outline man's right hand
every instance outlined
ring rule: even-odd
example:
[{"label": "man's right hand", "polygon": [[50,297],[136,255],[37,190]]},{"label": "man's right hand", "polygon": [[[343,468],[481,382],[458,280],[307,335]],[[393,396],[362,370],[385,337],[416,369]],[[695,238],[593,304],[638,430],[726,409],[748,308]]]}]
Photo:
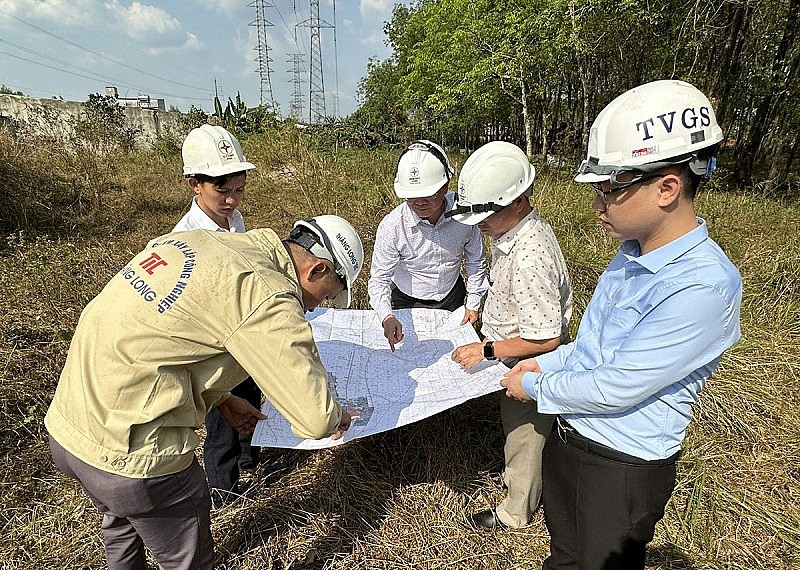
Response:
[{"label": "man's right hand", "polygon": [[343,409],[340,422],[336,432],[331,435],[331,439],[336,440],[341,438],[344,434],[350,427],[353,420],[356,420],[360,418],[360,416],[351,415],[348,411]]},{"label": "man's right hand", "polygon": [[393,353],[395,350],[395,345],[400,342],[403,338],[402,325],[394,315],[389,315],[384,319],[383,324],[384,335],[387,339]]}]

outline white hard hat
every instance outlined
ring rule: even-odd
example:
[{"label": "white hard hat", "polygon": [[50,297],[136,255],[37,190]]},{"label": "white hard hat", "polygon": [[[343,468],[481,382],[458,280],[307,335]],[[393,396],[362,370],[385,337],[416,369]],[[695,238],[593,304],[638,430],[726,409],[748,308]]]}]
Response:
[{"label": "white hard hat", "polygon": [[232,134],[222,127],[205,124],[200,127],[193,129],[186,137],[182,146],[183,170],[184,176],[199,174],[215,177],[256,169],[255,165],[247,161],[239,142]]},{"label": "white hard hat", "polygon": [[709,155],[698,151],[719,144],[723,138],[722,130],[717,123],[713,108],[707,97],[691,84],[677,80],[659,80],[636,87],[618,96],[602,110],[593,123],[590,131],[587,157],[580,166],[575,181],[581,183],[594,183],[610,180],[616,184],[616,173],[627,171],[651,172],[671,164],[688,162],[694,174],[709,176],[715,162]]},{"label": "white hard hat", "polygon": [[459,175],[457,199],[453,209],[444,214],[466,225],[475,225],[512,202],[522,194],[531,195],[536,170],[530,163],[525,153],[516,145],[502,141],[494,141],[486,144],[475,151],[465,162]]},{"label": "white hard hat", "polygon": [[442,147],[428,140],[418,140],[411,143],[401,155],[398,161],[396,176],[394,182],[394,188],[397,196],[404,199],[428,197],[433,195],[449,181],[454,172]]},{"label": "white hard hat", "polygon": [[[289,239],[302,246],[318,258],[325,259],[333,263],[336,274],[345,282],[346,286],[340,294],[332,300],[333,304],[340,308],[348,308],[351,302],[351,289],[364,263],[364,252],[362,243],[358,233],[352,225],[344,219],[335,215],[320,215],[295,222]],[[309,239],[308,231],[316,237]]]}]

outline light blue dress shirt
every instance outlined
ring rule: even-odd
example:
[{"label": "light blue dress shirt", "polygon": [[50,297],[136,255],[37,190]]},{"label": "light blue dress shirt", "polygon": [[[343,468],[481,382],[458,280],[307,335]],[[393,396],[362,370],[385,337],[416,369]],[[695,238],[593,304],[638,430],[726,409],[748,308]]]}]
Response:
[{"label": "light blue dress shirt", "polygon": [[698,217],[698,227],[672,242],[644,255],[639,255],[638,242],[626,240],[601,277],[580,324],[576,340],[536,359],[543,372],[524,374],[523,390],[538,402],[539,412],[561,415],[583,436],[623,452],[648,460],[668,458],[679,450],[692,415],[691,406],[720,361],[722,353],[740,338],[739,317],[742,287],[739,272],[709,235],[705,221]]}]

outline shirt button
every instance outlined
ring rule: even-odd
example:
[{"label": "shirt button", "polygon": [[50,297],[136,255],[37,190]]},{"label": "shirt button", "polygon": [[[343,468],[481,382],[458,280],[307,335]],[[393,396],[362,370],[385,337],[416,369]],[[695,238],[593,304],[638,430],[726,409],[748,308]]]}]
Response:
[{"label": "shirt button", "polygon": [[108,460],[107,456],[104,455],[100,457],[100,461],[104,463],[108,461]]}]

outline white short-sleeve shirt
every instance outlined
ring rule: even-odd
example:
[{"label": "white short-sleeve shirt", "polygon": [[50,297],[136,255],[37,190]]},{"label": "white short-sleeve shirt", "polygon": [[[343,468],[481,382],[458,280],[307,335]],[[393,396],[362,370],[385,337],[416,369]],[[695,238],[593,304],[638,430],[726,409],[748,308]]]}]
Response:
[{"label": "white short-sleeve shirt", "polygon": [[568,335],[568,325],[572,310],[572,291],[565,260],[550,225],[533,211],[513,228],[492,242],[491,284],[484,307],[482,333],[492,341],[518,337],[528,340],[545,340],[558,337],[566,339]]}]

